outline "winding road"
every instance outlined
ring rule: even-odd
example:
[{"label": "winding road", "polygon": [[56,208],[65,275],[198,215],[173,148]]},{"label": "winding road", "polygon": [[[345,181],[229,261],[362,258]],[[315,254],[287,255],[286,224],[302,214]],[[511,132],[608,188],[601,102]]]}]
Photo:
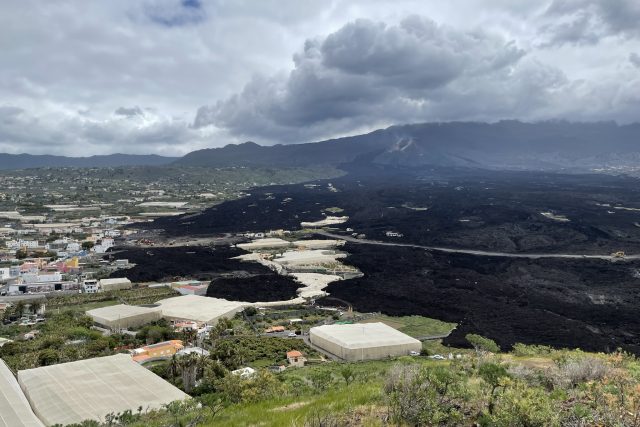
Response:
[{"label": "winding road", "polygon": [[340,235],[321,230],[315,230],[316,234],[335,239],[339,239],[358,244],[364,244],[415,248],[448,253],[456,253],[480,256],[518,258],[534,259],[549,258],[578,259],[597,259],[615,262],[617,261],[634,260],[640,259],[640,255],[627,255],[623,258],[615,257],[608,255],[563,254],[545,253],[511,253],[487,251],[468,249],[459,249],[431,246],[427,246],[405,243],[385,242],[381,241],[355,238],[351,236]]}]

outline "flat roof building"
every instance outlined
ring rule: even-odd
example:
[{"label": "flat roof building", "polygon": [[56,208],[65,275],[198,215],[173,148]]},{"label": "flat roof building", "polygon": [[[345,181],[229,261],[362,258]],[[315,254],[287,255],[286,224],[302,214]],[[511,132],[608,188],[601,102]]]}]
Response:
[{"label": "flat roof building", "polygon": [[91,317],[96,324],[111,329],[127,329],[131,327],[137,327],[160,319],[162,315],[160,308],[156,307],[144,307],[131,305],[120,304],[116,305],[87,310],[86,314]]},{"label": "flat roof building", "polygon": [[101,291],[105,291],[125,289],[131,289],[132,285],[131,281],[127,278],[110,278],[106,279],[99,279],[99,286]]},{"label": "flat roof building", "polygon": [[17,426],[34,427],[44,427],[44,424],[37,418],[16,379],[4,362],[0,358],[0,427],[13,427]]},{"label": "flat roof building", "polygon": [[421,342],[383,323],[376,323],[333,325],[327,325],[311,328],[309,332],[311,343],[316,346],[346,361],[353,361],[382,359],[388,357],[407,355],[412,351],[421,351],[422,347]]},{"label": "flat roof building", "polygon": [[129,355],[118,354],[116,355],[66,363],[19,371],[18,381],[35,413],[45,425],[80,423],[84,420],[104,421],[106,415],[130,410],[135,412],[139,406],[144,410],[157,409],[173,401],[186,399],[188,395],[145,368],[133,361]]},{"label": "flat roof building", "polygon": [[239,302],[196,295],[185,295],[171,298],[158,301],[163,317],[169,320],[188,320],[195,321],[200,323],[215,324],[219,318],[231,318],[237,313],[243,310],[245,304]]}]

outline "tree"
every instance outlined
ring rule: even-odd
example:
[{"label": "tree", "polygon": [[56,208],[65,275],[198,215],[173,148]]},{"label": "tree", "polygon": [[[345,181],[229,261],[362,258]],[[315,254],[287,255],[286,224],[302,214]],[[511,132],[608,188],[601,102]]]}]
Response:
[{"label": "tree", "polygon": [[258,312],[256,308],[252,306],[248,306],[250,307],[246,307],[244,310],[245,315],[249,317],[255,316],[257,313]]},{"label": "tree", "polygon": [[387,377],[384,389],[388,400],[391,416],[397,424],[420,425],[460,425],[465,411],[464,405],[467,399],[465,395],[464,378],[459,366],[454,365],[448,366],[426,367],[415,364],[401,364],[393,366]]},{"label": "tree", "polygon": [[340,374],[345,381],[345,382],[348,387],[350,383],[354,380],[355,376],[355,372],[351,365],[347,364],[344,364],[340,369]]},{"label": "tree", "polygon": [[27,257],[28,255],[26,249],[22,248],[17,250],[15,255],[17,259],[23,259]]},{"label": "tree", "polygon": [[498,389],[505,386],[504,380],[508,378],[509,376],[505,367],[494,363],[485,363],[479,367],[479,375],[490,387],[488,407],[489,414],[493,414],[495,405],[495,394]]},{"label": "tree", "polygon": [[192,353],[176,358],[176,367],[181,376],[183,389],[184,389],[186,393],[190,393],[195,386],[198,380],[202,377],[208,360],[207,358],[194,353]]},{"label": "tree", "polygon": [[81,245],[83,250],[89,250],[95,246],[95,243],[91,241],[83,241]]},{"label": "tree", "polygon": [[39,366],[47,366],[51,365],[56,364],[59,360],[58,352],[52,348],[48,348],[39,352],[38,357],[38,362]]},{"label": "tree", "polygon": [[465,337],[468,342],[473,346],[477,354],[481,355],[488,352],[493,353],[497,353],[500,349],[498,345],[492,340],[488,338],[475,334],[467,334]]}]

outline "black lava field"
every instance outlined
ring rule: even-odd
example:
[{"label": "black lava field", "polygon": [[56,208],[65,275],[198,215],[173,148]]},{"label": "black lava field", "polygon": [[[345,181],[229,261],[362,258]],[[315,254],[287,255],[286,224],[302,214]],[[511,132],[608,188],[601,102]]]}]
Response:
[{"label": "black lava field", "polygon": [[[633,254],[640,253],[640,180],[633,178],[598,174],[580,175],[533,172],[503,172],[455,169],[380,169],[352,170],[345,177],[303,185],[276,186],[253,189],[248,197],[218,205],[197,215],[159,219],[152,226],[170,235],[213,235],[234,232],[300,228],[300,222],[320,220],[327,215],[348,215],[349,220],[335,229],[351,228],[369,239],[443,247],[515,253],[606,254],[621,250]],[[460,323],[448,342],[461,345],[465,334],[471,332],[489,336],[506,348],[517,342],[544,344],[607,351],[621,347],[640,355],[640,262],[626,260],[615,262],[585,259],[520,259],[441,253],[409,248],[353,244],[349,243],[344,249],[351,254],[345,262],[359,267],[365,277],[330,284],[328,290],[331,295],[351,302],[358,311],[378,311],[398,315],[418,314]],[[254,285],[222,286],[214,295],[251,295],[252,301],[267,301],[276,292],[269,286]],[[400,238],[386,238],[385,231],[395,231],[405,235]],[[288,286],[279,296],[286,295],[294,289]]]},{"label": "black lava field", "polygon": [[345,263],[356,266],[366,273],[363,277],[330,284],[327,290],[331,296],[346,300],[360,311],[378,311],[395,316],[417,314],[460,324],[447,340],[450,344],[465,345],[464,336],[469,333],[479,333],[495,340],[506,349],[518,342],[544,344],[560,347],[577,347],[587,350],[612,351],[620,347],[640,355],[640,318],[638,314],[640,303],[640,262],[613,263],[600,260],[573,260],[551,259],[535,260],[476,256],[457,254],[446,254],[410,248],[386,247],[348,243],[344,250],[350,253]]},{"label": "black lava field", "polygon": [[199,280],[212,280],[207,292],[208,296],[252,302],[264,302],[290,299],[296,297],[296,290],[300,285],[290,278],[278,275],[268,268],[258,263],[238,261],[231,258],[248,253],[243,250],[226,246],[203,247],[199,246],[179,246],[175,247],[129,248],[114,251],[105,258],[112,256],[119,259],[127,259],[136,266],[111,273],[111,277],[126,277],[135,282],[152,282],[173,281],[193,277]]},{"label": "black lava field", "polygon": [[318,182],[315,187],[296,185],[265,187],[252,190],[250,196],[213,207],[198,215],[163,218],[155,221],[151,227],[163,229],[170,235],[202,235],[275,229],[299,229],[301,221],[316,221],[328,214],[324,209],[337,207],[344,210],[339,215],[349,215],[349,221],[342,227],[350,227],[372,239],[396,241],[386,237],[384,232],[392,230],[404,234],[402,242],[424,245],[509,252],[545,252],[608,253],[620,250],[640,253],[640,183],[639,179],[601,175],[565,175],[546,173],[436,170],[398,171],[381,169],[375,173],[356,172],[329,182]]}]

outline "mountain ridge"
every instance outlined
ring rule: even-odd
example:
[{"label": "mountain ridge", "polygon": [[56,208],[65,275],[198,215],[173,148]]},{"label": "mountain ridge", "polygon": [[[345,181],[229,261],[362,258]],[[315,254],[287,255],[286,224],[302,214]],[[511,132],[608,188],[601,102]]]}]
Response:
[{"label": "mountain ridge", "polygon": [[448,122],[395,125],[366,134],[301,144],[262,146],[250,141],[240,144],[194,151],[177,160],[174,165],[223,167],[228,166],[306,166],[325,163],[332,164],[348,163],[365,158],[372,163],[406,166],[457,166],[496,169],[530,169],[539,170],[576,169],[580,170],[604,167],[633,166],[639,164],[640,148],[637,143],[640,135],[640,124],[619,125],[614,122],[589,122],[577,123],[562,121],[553,121],[530,123],[511,120],[493,123],[471,122]]},{"label": "mountain ridge", "polygon": [[39,168],[50,167],[76,167],[80,168],[95,167],[141,166],[159,166],[168,165],[177,160],[177,157],[166,157],[153,154],[145,155],[140,155],[116,153],[107,155],[98,155],[83,157],[72,157],[52,155],[33,155],[24,153],[20,154],[16,154],[0,153],[0,170],[9,170]]}]

